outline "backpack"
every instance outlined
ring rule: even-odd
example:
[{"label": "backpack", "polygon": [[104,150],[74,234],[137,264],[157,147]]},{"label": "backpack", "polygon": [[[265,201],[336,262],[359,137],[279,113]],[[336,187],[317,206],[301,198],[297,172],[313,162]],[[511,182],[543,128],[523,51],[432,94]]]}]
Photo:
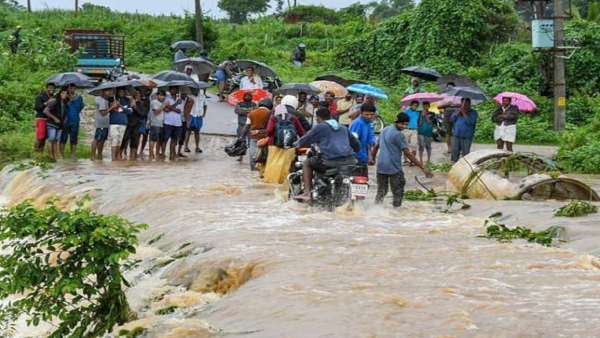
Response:
[{"label": "backpack", "polygon": [[292,148],[294,143],[298,138],[298,134],[294,125],[292,121],[293,117],[291,114],[285,114],[285,118],[282,118],[280,114],[276,118],[277,120],[275,128],[275,134],[274,145],[281,148]]}]

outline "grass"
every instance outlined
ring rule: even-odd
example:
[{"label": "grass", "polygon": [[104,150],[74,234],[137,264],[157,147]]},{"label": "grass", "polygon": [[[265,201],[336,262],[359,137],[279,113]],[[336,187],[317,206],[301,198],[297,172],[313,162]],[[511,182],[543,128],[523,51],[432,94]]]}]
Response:
[{"label": "grass", "polygon": [[[0,169],[11,163],[27,159],[34,159],[40,156],[34,151],[35,133],[32,126],[31,129],[10,131],[10,132],[0,134]],[[85,159],[90,158],[90,148],[86,143],[82,142],[77,146],[77,155],[79,159]],[[87,139],[87,132],[81,127],[78,139],[83,140]],[[67,144],[65,152],[65,157],[70,159],[70,146]]]},{"label": "grass", "polygon": [[578,201],[574,200],[565,205],[558,209],[554,212],[554,216],[559,217],[579,217],[598,212],[597,207],[589,202],[585,201]]},{"label": "grass", "polygon": [[502,215],[501,213],[496,213],[487,219],[484,224],[486,228],[486,234],[479,237],[491,239],[495,239],[500,242],[511,242],[516,239],[523,239],[529,241],[527,242],[535,243],[546,246],[552,246],[560,239],[560,233],[565,229],[559,226],[552,226],[540,232],[535,232],[528,228],[523,226],[518,226],[513,228],[509,228],[504,224],[499,223],[496,219]]}]

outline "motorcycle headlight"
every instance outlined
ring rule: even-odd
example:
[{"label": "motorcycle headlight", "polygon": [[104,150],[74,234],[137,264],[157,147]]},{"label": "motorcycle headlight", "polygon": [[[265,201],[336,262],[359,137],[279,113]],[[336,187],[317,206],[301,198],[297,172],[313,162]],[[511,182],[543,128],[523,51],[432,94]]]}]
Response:
[{"label": "motorcycle headlight", "polygon": [[352,181],[348,178],[344,178],[343,181],[344,184],[350,184],[351,182]]}]

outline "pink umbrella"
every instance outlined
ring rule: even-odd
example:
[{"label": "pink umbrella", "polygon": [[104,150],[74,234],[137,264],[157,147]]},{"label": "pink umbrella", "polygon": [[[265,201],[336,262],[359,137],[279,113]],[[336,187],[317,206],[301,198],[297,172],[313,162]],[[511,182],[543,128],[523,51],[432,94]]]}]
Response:
[{"label": "pink umbrella", "polygon": [[430,102],[430,103],[439,101],[443,99],[444,98],[441,94],[435,93],[431,93],[428,92],[424,93],[417,93],[406,96],[401,102],[404,106],[408,105],[413,101],[418,101],[419,103],[426,102]]},{"label": "pink umbrella", "polygon": [[517,106],[520,112],[529,113],[536,112],[537,108],[536,104],[531,99],[526,96],[522,94],[511,92],[504,92],[497,95],[494,99],[498,104],[502,104],[502,99],[506,97],[511,97],[511,104]]},{"label": "pink umbrella", "polygon": [[444,97],[443,98],[442,100],[436,102],[437,107],[441,108],[454,107],[459,107],[461,104],[461,100],[462,98],[458,96],[453,96],[445,94],[440,94]]}]

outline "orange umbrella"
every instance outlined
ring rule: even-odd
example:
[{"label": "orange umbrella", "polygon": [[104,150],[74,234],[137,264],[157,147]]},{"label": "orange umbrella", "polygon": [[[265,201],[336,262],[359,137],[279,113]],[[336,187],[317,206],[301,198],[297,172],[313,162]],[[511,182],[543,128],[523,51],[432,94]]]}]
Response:
[{"label": "orange umbrella", "polygon": [[238,90],[232,93],[228,97],[228,103],[233,106],[234,106],[243,101],[243,96],[248,92],[252,93],[252,101],[256,103],[265,98],[272,98],[272,94],[262,89],[253,89],[251,90]]},{"label": "orange umbrella", "polygon": [[334,93],[336,97],[342,97],[346,96],[348,92],[346,88],[339,84],[335,82],[321,80],[323,81],[315,81],[310,83],[310,85],[314,86],[320,89],[321,93],[323,94],[329,91],[333,92]]}]

